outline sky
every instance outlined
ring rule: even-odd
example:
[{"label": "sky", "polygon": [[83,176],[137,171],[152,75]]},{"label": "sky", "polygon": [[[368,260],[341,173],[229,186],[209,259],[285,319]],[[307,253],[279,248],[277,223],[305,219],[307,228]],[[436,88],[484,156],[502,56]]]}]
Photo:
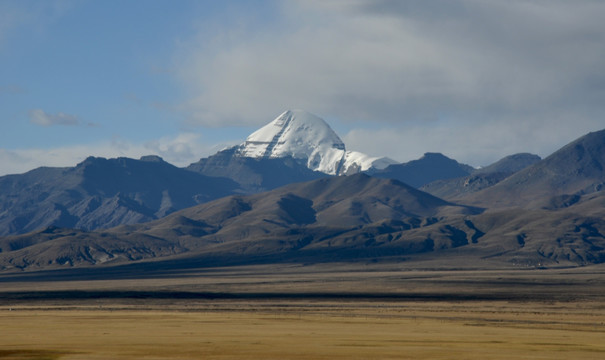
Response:
[{"label": "sky", "polygon": [[605,2],[593,0],[440,0],[418,1],[392,0],[277,1],[101,0],[0,0],[0,175],[26,172],[40,166],[73,166],[89,156],[138,158],[153,153],[178,166],[185,166],[226,147],[243,142],[247,135],[289,109],[304,109],[325,119],[344,141],[348,149],[403,162],[419,158],[426,152],[438,152],[472,166],[484,166],[513,153],[530,152],[544,157],[583,134],[605,128]]}]

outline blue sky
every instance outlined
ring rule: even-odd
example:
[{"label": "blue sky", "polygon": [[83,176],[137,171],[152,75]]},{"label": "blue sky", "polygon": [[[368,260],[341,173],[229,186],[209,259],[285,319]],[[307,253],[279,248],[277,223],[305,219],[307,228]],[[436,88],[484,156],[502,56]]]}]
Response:
[{"label": "blue sky", "polygon": [[361,0],[307,1],[0,0],[0,174],[23,172],[39,166],[72,166],[89,155],[138,157],[154,153],[182,167],[227,145],[235,144],[288,108],[303,108],[329,121],[350,149],[406,161],[420,157],[426,151],[437,151],[475,166],[484,165],[516,152],[530,152],[545,156],[580,135],[604,128],[605,92],[605,2],[595,1],[485,1],[481,0],[415,1]]}]

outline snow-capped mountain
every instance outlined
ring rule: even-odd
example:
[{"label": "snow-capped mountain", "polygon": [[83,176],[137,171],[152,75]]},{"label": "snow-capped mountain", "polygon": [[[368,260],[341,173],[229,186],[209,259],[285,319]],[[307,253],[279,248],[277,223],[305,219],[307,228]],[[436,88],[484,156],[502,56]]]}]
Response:
[{"label": "snow-capped mountain", "polygon": [[280,158],[290,156],[303,162],[311,169],[333,175],[341,175],[357,173],[371,168],[382,169],[396,161],[383,157],[374,157],[355,151],[347,151],[343,142],[324,120],[303,110],[287,110],[271,122],[249,135],[245,142],[239,146],[237,152],[240,156],[256,158]]}]

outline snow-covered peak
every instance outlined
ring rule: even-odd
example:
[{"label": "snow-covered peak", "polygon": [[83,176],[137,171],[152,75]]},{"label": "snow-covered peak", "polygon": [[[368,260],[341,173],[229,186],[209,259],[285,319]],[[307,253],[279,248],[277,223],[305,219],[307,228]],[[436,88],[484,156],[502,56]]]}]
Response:
[{"label": "snow-covered peak", "polygon": [[324,120],[303,110],[287,110],[274,120],[248,136],[245,142],[238,147],[239,156],[258,158],[277,158],[290,156],[305,162],[310,169],[334,175],[351,173],[366,170],[371,167],[381,167],[383,162],[393,163],[391,159],[376,158],[357,152],[347,152],[344,143]]},{"label": "snow-covered peak", "polygon": [[279,157],[285,154],[292,155],[291,152],[300,152],[300,155],[308,155],[309,148],[314,148],[319,146],[344,150],[344,144],[338,136],[324,120],[312,114],[302,110],[288,110],[283,113],[274,120],[248,136],[241,151],[243,156],[256,157]]}]

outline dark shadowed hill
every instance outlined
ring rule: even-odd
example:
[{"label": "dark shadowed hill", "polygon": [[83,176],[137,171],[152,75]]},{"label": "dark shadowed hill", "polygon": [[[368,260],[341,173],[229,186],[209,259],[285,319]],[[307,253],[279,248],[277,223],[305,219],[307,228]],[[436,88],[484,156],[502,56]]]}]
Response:
[{"label": "dark shadowed hill", "polygon": [[311,170],[304,164],[291,157],[271,158],[259,158],[245,157],[238,155],[236,148],[229,148],[207,158],[203,158],[187,167],[187,169],[207,176],[219,177],[223,177],[231,179],[239,184],[240,188],[247,193],[255,193],[274,189],[291,183],[308,181],[328,176],[327,174]]},{"label": "dark shadowed hill", "polygon": [[474,169],[468,165],[462,164],[439,153],[425,153],[423,157],[417,160],[413,160],[406,163],[390,165],[383,170],[377,170],[370,173],[373,177],[395,179],[418,188],[433,181],[463,177],[469,175]]},{"label": "dark shadowed hill", "polygon": [[83,229],[88,230],[142,222],[156,219],[172,212],[233,193],[238,185],[228,179],[212,178],[178,168],[165,162],[157,156],[148,156],[138,160],[124,158],[110,159],[89,157],[75,167],[59,168],[39,168],[20,175],[11,175],[0,177],[0,235],[27,232],[51,226]]}]

